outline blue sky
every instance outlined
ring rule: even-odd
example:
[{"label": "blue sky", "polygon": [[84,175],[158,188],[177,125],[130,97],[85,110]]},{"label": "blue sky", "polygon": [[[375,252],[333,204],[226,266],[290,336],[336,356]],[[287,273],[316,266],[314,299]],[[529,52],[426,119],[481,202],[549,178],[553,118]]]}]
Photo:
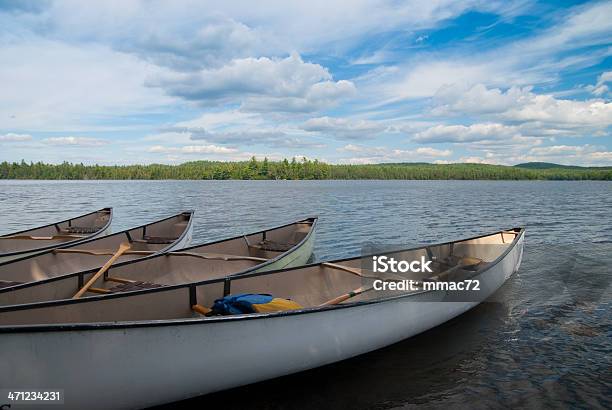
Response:
[{"label": "blue sky", "polygon": [[105,164],[174,163],[203,159],[231,161],[255,157],[275,159],[305,156],[335,163],[425,162],[481,162],[503,164],[538,161],[583,165],[612,165],[612,2],[550,2],[457,0],[451,1],[261,1],[256,4],[248,1],[105,1],[0,1],[0,161],[80,162]]}]

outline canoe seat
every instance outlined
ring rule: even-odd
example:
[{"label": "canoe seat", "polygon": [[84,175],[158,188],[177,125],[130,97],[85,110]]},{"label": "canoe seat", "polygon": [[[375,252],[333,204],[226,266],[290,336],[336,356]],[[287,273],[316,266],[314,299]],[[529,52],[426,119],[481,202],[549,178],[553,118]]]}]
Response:
[{"label": "canoe seat", "polygon": [[142,240],[138,239],[134,240],[134,242],[146,243],[151,244],[171,244],[175,242],[178,238],[163,237],[145,236]]},{"label": "canoe seat", "polygon": [[64,229],[62,229],[62,231],[68,233],[81,234],[85,234],[94,233],[100,230],[102,228],[98,227],[87,227],[71,226]]},{"label": "canoe seat", "polygon": [[131,283],[122,283],[115,286],[109,289],[109,293],[115,293],[132,291],[163,287],[162,286],[164,285],[148,282],[139,281],[135,281]]},{"label": "canoe seat", "polygon": [[8,281],[0,280],[0,288],[4,288],[18,285],[24,282]]},{"label": "canoe seat", "polygon": [[266,239],[262,241],[255,245],[249,245],[250,247],[261,250],[266,251],[281,252],[285,252],[296,246],[296,244],[284,243],[277,242]]},{"label": "canoe seat", "polygon": [[472,270],[476,270],[480,269],[484,261],[482,259],[470,257],[464,257],[452,255],[444,259],[444,263],[451,267],[460,265],[464,267],[464,269]]}]

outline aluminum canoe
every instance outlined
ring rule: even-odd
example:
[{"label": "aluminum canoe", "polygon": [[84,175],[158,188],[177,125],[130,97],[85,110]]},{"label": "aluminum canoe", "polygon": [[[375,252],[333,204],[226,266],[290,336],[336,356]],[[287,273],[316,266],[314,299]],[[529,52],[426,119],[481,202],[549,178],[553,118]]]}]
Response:
[{"label": "aluminum canoe", "polygon": [[[21,390],[40,387],[64,389],[67,408],[139,408],[166,403],[285,375],[329,364],[387,346],[427,330],[466,312],[495,293],[519,267],[523,255],[524,229],[517,228],[469,239],[402,251],[406,259],[431,254],[451,264],[451,260],[481,259],[474,269],[454,269],[453,274],[480,281],[479,297],[456,298],[447,291],[383,292],[365,292],[336,305],[324,304],[335,298],[371,282],[363,274],[361,257],[268,272],[257,272],[235,277],[137,292],[76,300],[51,302],[0,309],[0,385]],[[193,311],[194,303],[206,306],[227,293],[267,293],[297,301],[304,308],[290,311],[206,317]],[[431,279],[453,270],[440,264]]]},{"label": "aluminum canoe", "polygon": [[112,208],[104,208],[99,210],[76,217],[42,226],[28,229],[0,236],[0,263],[2,263],[32,255],[62,246],[75,244],[86,240],[103,236],[109,233],[113,215]]}]

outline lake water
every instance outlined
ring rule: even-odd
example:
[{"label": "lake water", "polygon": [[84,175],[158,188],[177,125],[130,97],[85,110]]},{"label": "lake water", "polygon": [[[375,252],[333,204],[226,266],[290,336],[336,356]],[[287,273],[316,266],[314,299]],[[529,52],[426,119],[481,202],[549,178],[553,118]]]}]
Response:
[{"label": "lake water", "polygon": [[[53,181],[0,181],[0,234],[61,219],[106,206],[115,206],[114,232],[188,209],[196,210],[194,243],[237,235],[313,215],[320,217],[314,258],[318,260],[358,255],[365,242],[410,245],[453,240],[521,225],[527,226],[525,253],[520,269],[490,301],[435,329],[401,343],[350,360],[295,375],[177,403],[177,409],[195,405],[210,408],[291,408],[308,409],[446,407],[491,408],[525,406],[533,408],[558,407],[610,408],[612,404],[612,325],[610,286],[612,275],[612,182],[493,181]],[[204,368],[201,377],[213,377]]]}]

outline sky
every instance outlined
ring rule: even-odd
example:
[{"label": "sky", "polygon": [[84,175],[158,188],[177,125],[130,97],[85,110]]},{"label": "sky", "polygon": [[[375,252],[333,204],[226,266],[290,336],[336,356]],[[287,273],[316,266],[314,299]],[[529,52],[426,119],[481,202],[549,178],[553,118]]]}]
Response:
[{"label": "sky", "polygon": [[0,161],[82,162],[88,164],[179,163],[196,160],[242,161],[254,156],[273,160],[305,157],[332,163],[430,162],[435,163],[475,162],[510,165],[532,161],[591,166],[612,166],[612,2],[435,0],[420,1],[348,0],[177,1],[135,0],[88,2],[77,0],[0,0]]}]

